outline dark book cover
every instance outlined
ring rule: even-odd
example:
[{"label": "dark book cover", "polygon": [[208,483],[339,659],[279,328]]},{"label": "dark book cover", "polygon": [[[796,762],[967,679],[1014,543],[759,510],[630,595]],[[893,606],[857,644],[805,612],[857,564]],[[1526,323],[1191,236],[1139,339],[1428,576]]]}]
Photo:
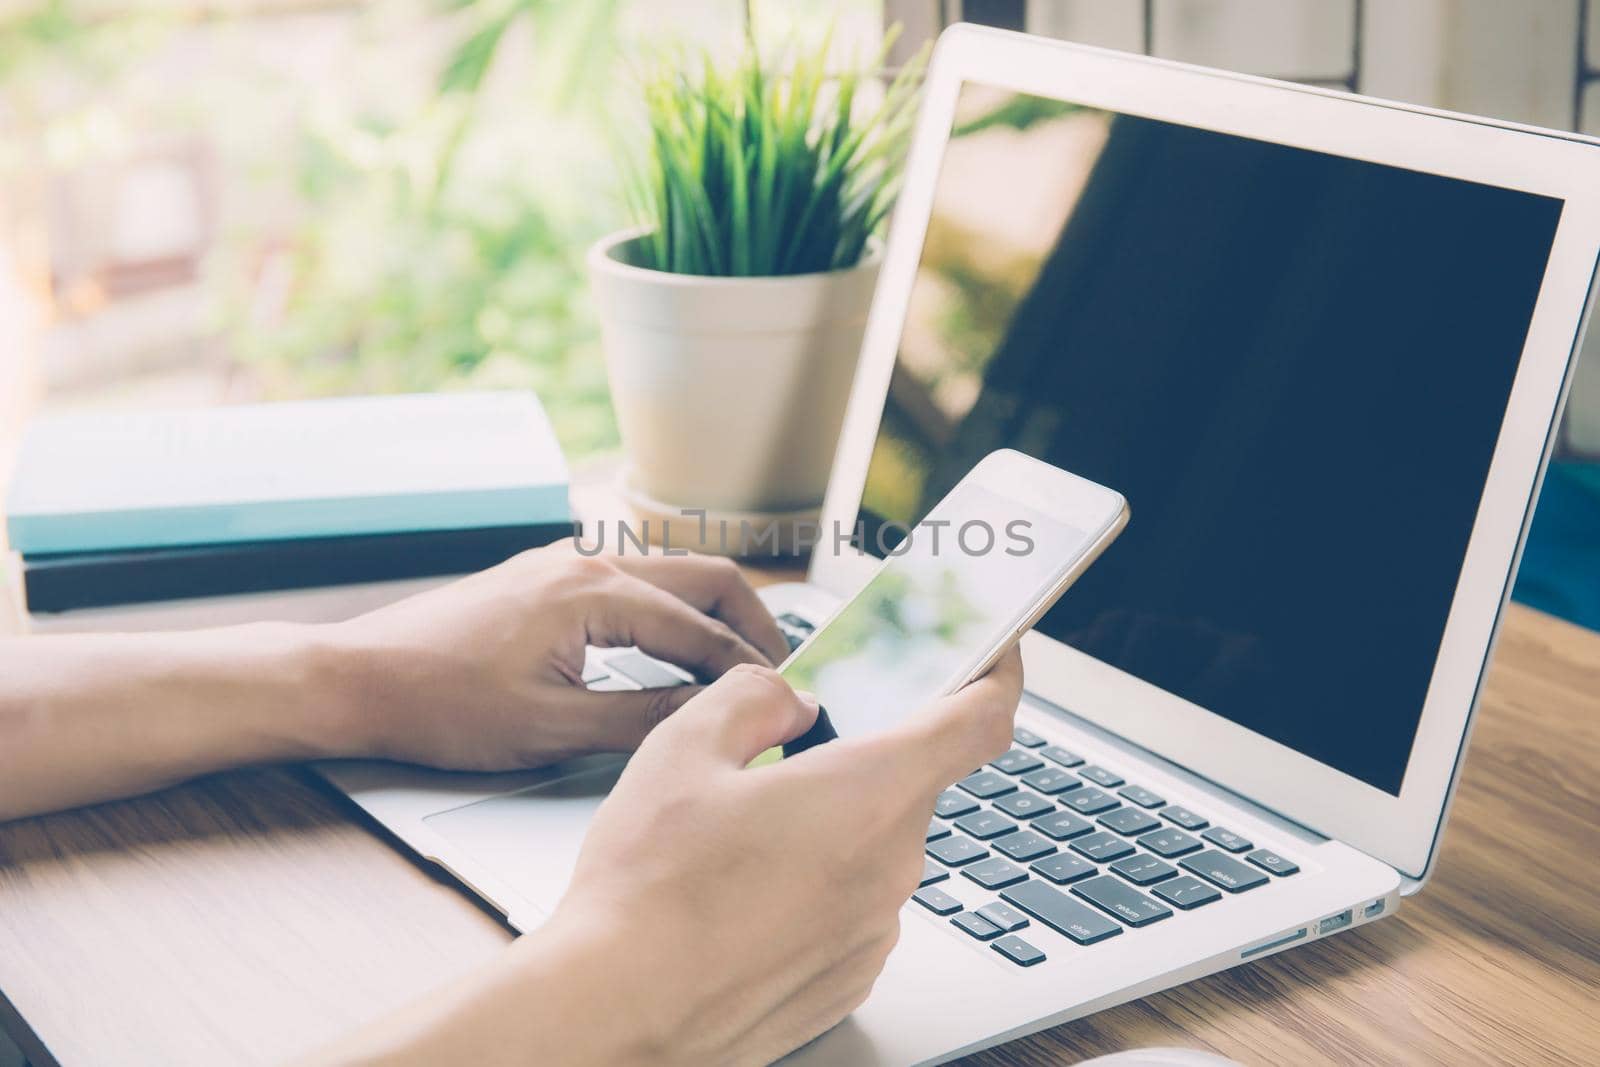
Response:
[{"label": "dark book cover", "polygon": [[23,556],[22,575],[28,611],[38,613],[211,596],[221,596],[468,573],[495,565],[524,550],[548,544],[577,532],[574,523],[556,523],[171,547],[115,552],[55,553]]}]

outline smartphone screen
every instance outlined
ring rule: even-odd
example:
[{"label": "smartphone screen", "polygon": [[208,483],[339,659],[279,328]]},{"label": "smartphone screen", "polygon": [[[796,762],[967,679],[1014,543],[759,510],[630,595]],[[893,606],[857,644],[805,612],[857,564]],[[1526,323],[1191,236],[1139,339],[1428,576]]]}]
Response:
[{"label": "smartphone screen", "polygon": [[[780,672],[793,688],[815,693],[836,736],[854,736],[889,726],[963,682],[1102,531],[1087,532],[969,479],[957,485],[906,538],[862,589],[781,666]],[[774,749],[758,759],[761,764],[780,755]]]}]

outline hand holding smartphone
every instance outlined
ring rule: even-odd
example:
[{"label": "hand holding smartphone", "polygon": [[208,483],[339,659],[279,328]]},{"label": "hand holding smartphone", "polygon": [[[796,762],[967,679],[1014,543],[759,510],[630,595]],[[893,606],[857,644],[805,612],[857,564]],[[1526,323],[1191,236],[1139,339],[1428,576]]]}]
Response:
[{"label": "hand holding smartphone", "polygon": [[935,698],[948,694],[987,671],[1056,601],[1127,525],[1129,511],[1122,494],[1012,450],[999,450],[982,459],[891,552],[874,576],[781,665],[780,672],[793,688],[815,693],[824,711],[804,736],[760,756],[752,766],[792,755],[837,736],[854,736],[885,728]]}]

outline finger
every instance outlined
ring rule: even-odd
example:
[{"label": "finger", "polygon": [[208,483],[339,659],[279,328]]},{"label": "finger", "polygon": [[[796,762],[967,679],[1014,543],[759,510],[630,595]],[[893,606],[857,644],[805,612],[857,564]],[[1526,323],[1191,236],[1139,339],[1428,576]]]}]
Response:
[{"label": "finger", "polygon": [[572,722],[578,747],[585,751],[624,752],[635,750],[655,728],[704,690],[704,686],[683,686],[597,692],[587,691],[575,694]]},{"label": "finger", "polygon": [[987,673],[956,692],[910,712],[902,722],[888,729],[817,746],[785,762],[784,773],[825,778],[850,777],[887,803],[899,795],[920,805],[926,793],[937,792],[1008,750],[1023,682],[1020,654],[1012,648]]},{"label": "finger", "polygon": [[587,642],[608,647],[635,645],[649,655],[671,662],[705,679],[714,679],[741,663],[767,665],[767,658],[726,624],[699,611],[682,600],[649,583],[624,573],[608,579],[589,603]]},{"label": "finger", "polygon": [[685,704],[662,732],[663,740],[685,756],[707,757],[716,762],[742,767],[765,751],[799,736],[812,726],[819,710],[814,696],[796,693],[772,668],[743,665],[732,670]]},{"label": "finger", "polygon": [[721,620],[757,649],[775,666],[788,656],[788,645],[774,619],[737,565],[722,557],[690,556],[619,557],[613,560],[618,568],[678,597],[700,611]]},{"label": "finger", "polygon": [[905,721],[874,739],[887,766],[904,777],[920,783],[925,790],[939,791],[1004,753],[1010,747],[1016,710],[1022,691],[1023,671],[1020,653],[1013,647],[988,673],[926,708],[911,714]]}]

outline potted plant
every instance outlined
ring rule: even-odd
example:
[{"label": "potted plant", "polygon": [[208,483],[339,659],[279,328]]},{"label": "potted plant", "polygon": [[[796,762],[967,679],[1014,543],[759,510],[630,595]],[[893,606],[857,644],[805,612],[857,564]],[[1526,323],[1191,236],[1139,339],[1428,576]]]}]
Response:
[{"label": "potted plant", "polygon": [[[600,240],[587,257],[625,457],[621,492],[639,517],[653,518],[651,536],[661,539],[660,519],[671,520],[671,545],[735,552],[792,545],[798,523],[816,518],[823,497],[881,255],[877,235],[894,199],[920,81],[921,55],[897,74],[874,103],[865,103],[888,45],[872,64],[831,75],[826,71],[827,42],[785,64],[766,64],[751,40],[734,63],[722,67],[704,53],[688,64],[662,64],[642,80],[650,140],[629,184],[638,226]],[[687,509],[705,511],[707,523],[684,518]]]}]

